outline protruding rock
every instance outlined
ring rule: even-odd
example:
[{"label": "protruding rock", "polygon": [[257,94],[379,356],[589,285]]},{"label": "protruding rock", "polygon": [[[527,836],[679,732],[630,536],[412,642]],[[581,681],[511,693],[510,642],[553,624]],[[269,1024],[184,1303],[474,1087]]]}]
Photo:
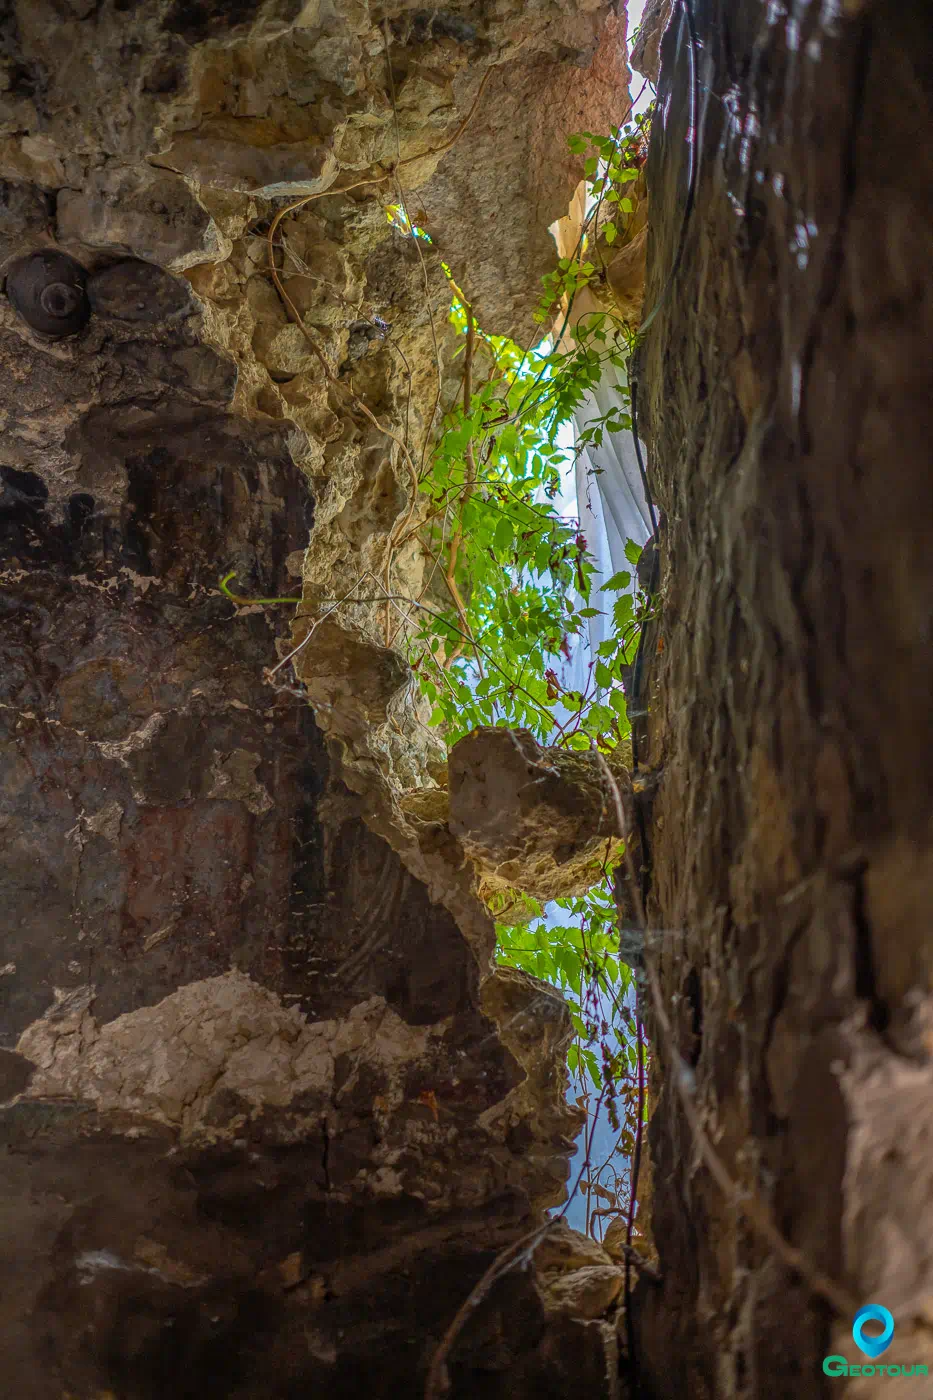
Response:
[{"label": "protruding rock", "polygon": [[[343,732],[360,724],[381,724],[386,722],[390,703],[410,680],[411,674],[403,658],[395,651],[379,646],[329,620],[321,623],[315,628],[313,637],[296,658],[296,672],[306,685],[315,704],[325,706]],[[306,631],[307,619],[297,619],[295,627]]]},{"label": "protruding rock", "polygon": [[545,1285],[542,1290],[547,1308],[581,1320],[594,1320],[605,1315],[619,1296],[624,1280],[623,1270],[611,1266],[587,1266],[561,1276]]},{"label": "protruding rock", "polygon": [[528,729],[478,728],[455,745],[450,755],[450,826],[490,890],[519,889],[542,901],[582,894],[598,881],[621,838],[620,811],[624,814],[631,788],[628,774],[616,758],[605,759],[593,752],[541,747]]},{"label": "protruding rock", "polygon": [[633,69],[657,85],[659,77],[660,57],[659,53],[661,40],[670,19],[673,7],[673,0],[647,0],[631,54],[631,65]]},{"label": "protruding rock", "polygon": [[63,241],[83,243],[90,247],[121,249],[178,271],[224,256],[224,241],[212,218],[182,178],[172,172],[141,167],[114,167],[95,173],[81,190],[65,189],[58,194],[56,211],[59,238]]},{"label": "protruding rock", "polygon": [[91,305],[95,313],[133,322],[156,323],[174,319],[193,310],[193,300],[189,284],[150,263],[136,259],[126,259],[104,268],[90,279],[88,293]]},{"label": "protruding rock", "polygon": [[541,1275],[560,1275],[587,1267],[609,1267],[612,1263],[610,1256],[598,1242],[586,1235],[573,1229],[563,1220],[555,1224],[536,1249],[534,1258],[536,1271]]}]

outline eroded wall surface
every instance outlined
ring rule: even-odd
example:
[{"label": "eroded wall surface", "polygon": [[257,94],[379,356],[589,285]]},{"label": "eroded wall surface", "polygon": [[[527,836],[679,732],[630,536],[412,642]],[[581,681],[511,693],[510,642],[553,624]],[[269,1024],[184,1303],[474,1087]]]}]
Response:
[{"label": "eroded wall surface", "polygon": [[[933,1291],[930,996],[933,883],[930,696],[933,683],[933,497],[930,490],[933,207],[933,51],[928,7],[920,3],[772,4],[696,0],[698,132],[691,136],[689,32],[680,6],[666,35],[649,179],[653,223],[646,310],[659,299],[682,237],[692,143],[700,168],[681,268],[655,320],[640,366],[658,502],[663,510],[663,598],[648,688],[651,712],[639,754],[658,781],[648,821],[656,956],[681,1055],[696,1077],[696,1108],[714,1149],[742,1189],[756,1191],[786,1239],[855,1300],[889,1307],[897,1327],[885,1364],[931,1363],[929,1299]],[[651,1134],[655,1171],[654,1227],[665,1283],[643,1290],[642,1369],[658,1397],[928,1394],[929,1379],[826,1379],[820,1365],[828,1352],[866,1363],[851,1341],[852,1316],[838,1316],[760,1238],[699,1162],[655,1020],[659,1099]]]},{"label": "eroded wall surface", "polygon": [[[0,691],[0,1137],[0,1343],[6,1392],[27,1397],[413,1396],[441,1332],[495,1253],[562,1196],[577,1115],[564,1104],[568,1015],[558,996],[520,973],[490,973],[494,933],[462,851],[443,823],[404,814],[401,793],[442,779],[443,753],[425,728],[375,580],[408,597],[423,587],[429,562],[405,531],[418,517],[408,454],[416,464],[458,384],[444,257],[490,330],[528,333],[539,277],[553,257],[546,231],[580,177],[563,138],[578,127],[605,128],[625,110],[624,14],[594,3],[370,9],[365,3],[25,0],[4,10],[0,110],[0,251],[7,295],[1,299]],[[508,1315],[494,1308],[450,1370],[455,1394],[574,1394],[582,1376],[596,1395],[614,1394],[614,1341],[572,1313],[551,1327],[525,1274]],[[238,597],[300,595],[311,617],[370,577],[300,655],[300,677],[266,674],[309,626],[288,607],[234,606],[217,587],[231,569]],[[268,274],[270,218],[283,202],[346,187],[284,219],[276,239],[281,278],[304,329],[289,316]],[[391,228],[385,212],[403,189],[434,244],[422,247]]]}]

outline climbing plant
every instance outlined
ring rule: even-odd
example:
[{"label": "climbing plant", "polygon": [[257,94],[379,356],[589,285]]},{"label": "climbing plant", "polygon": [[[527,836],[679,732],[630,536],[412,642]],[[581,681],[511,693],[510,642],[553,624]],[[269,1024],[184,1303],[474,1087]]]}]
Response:
[{"label": "climbing plant", "polygon": [[[611,244],[635,208],[628,191],[643,165],[649,113],[601,138],[585,132],[568,140],[574,152],[592,151],[585,164],[593,205],[575,252],[546,277],[536,319],[558,321],[550,336],[531,351],[480,330],[466,299],[453,282],[451,320],[464,337],[462,394],[447,415],[444,430],[419,483],[431,504],[419,533],[434,563],[429,587],[436,606],[418,612],[409,642],[411,660],[436,722],[451,743],[477,725],[502,723],[527,727],[542,741],[611,751],[626,739],[629,730],[621,685],[623,669],[632,660],[639,621],[628,570],[597,586],[587,542],[575,518],[560,514],[554,504],[563,488],[569,454],[561,431],[611,367],[619,383],[617,403],[576,430],[575,450],[600,445],[605,434],[631,429],[626,368],[636,340],[631,330],[607,310],[588,315],[569,329],[572,304],[581,288],[600,279],[601,240]],[[609,617],[608,637],[589,660],[582,690],[562,683],[562,665],[589,620],[601,612]],[[626,554],[634,566],[639,550],[631,545]],[[614,217],[599,219],[605,207]]]},{"label": "climbing plant", "polygon": [[[627,571],[594,588],[592,560],[576,519],[559,514],[553,503],[562,489],[567,453],[557,436],[589,388],[595,387],[606,362],[622,366],[628,346],[618,337],[596,346],[579,340],[571,351],[539,350],[525,353],[502,337],[483,337],[496,367],[468,403],[452,413],[422,485],[432,504],[423,538],[434,561],[433,595],[441,594],[439,609],[420,616],[411,644],[412,661],[434,716],[450,743],[479,724],[506,723],[528,727],[540,740],[582,747],[614,748],[627,735],[621,668],[630,661],[637,624]],[[600,611],[611,615],[613,636],[590,662],[584,689],[571,689],[560,680],[562,662],[569,659],[572,641]],[[619,410],[604,416],[603,431],[612,431],[629,423],[620,397]],[[452,317],[476,337],[468,308],[455,300]]]},{"label": "climbing plant", "polygon": [[[605,251],[629,233],[636,206],[631,192],[645,161],[650,111],[604,137],[585,132],[570,138],[570,149],[583,156],[591,206],[576,247],[545,279],[535,320],[552,331],[530,350],[480,328],[468,300],[451,277],[451,322],[462,337],[462,388],[433,450],[417,467],[412,453],[335,374],[290,302],[275,269],[273,238],[283,216],[315,195],[276,214],[268,233],[272,281],[304,330],[330,381],[341,386],[375,427],[398,444],[425,508],[413,507],[390,541],[384,582],[368,576],[386,597],[386,641],[405,648],[433,720],[450,745],[479,724],[527,727],[541,742],[611,752],[628,740],[629,729],[622,678],[634,655],[649,600],[633,594],[631,569],[599,583],[580,521],[557,508],[568,470],[568,424],[610,370],[618,386],[615,405],[574,428],[572,455],[632,426],[627,373],[636,335],[608,309],[573,318],[572,307],[581,290],[606,278]],[[586,896],[559,901],[557,919],[526,899],[528,922],[518,928],[497,923],[499,958],[563,989],[576,1032],[568,1061],[582,1097],[604,1104],[624,1149],[633,1139],[632,1103],[644,1106],[632,1076],[643,1086],[643,1063],[631,1037],[631,1013],[626,1004],[632,974],[619,958],[608,870]],[[425,588],[410,608],[390,595],[391,559],[416,534],[432,563]],[[592,618],[607,616],[606,635],[571,683],[565,666]],[[431,238],[410,220],[399,188],[399,203],[388,206],[388,219],[419,248]],[[287,603],[293,598],[243,598],[231,590],[229,572],[220,587],[237,605]],[[633,570],[640,550],[630,542],[625,553]],[[290,660],[294,650],[269,673],[270,677]],[[393,607],[401,620],[390,626]]]},{"label": "climbing plant", "polygon": [[[453,282],[451,321],[463,337],[463,385],[419,486],[430,502],[420,534],[432,561],[430,612],[420,612],[409,639],[411,660],[432,713],[450,743],[480,724],[524,725],[542,742],[611,752],[630,737],[621,676],[632,660],[649,601],[630,588],[640,549],[631,541],[625,550],[631,569],[599,584],[579,521],[556,507],[568,475],[568,423],[610,370],[619,384],[616,404],[577,427],[572,437],[577,452],[631,426],[627,371],[635,335],[607,310],[579,319],[569,333],[571,307],[581,289],[603,278],[602,253],[624,235],[635,208],[631,190],[644,162],[648,115],[602,138],[587,132],[570,138],[571,149],[586,156],[592,208],[576,249],[545,278],[536,320],[555,329],[531,351],[479,328],[467,299]],[[616,913],[607,869],[592,891],[546,912],[526,899],[528,922],[517,927],[497,924],[498,958],[562,988],[576,1033],[567,1058],[579,1101],[608,1115],[623,1154],[630,1158],[643,1105],[644,1065],[630,1005],[631,972],[619,957]],[[588,1210],[619,1211],[625,1186],[611,1153],[600,1169],[591,1163],[584,1186]],[[582,667],[585,679],[574,688],[562,679],[573,648],[598,612],[608,617],[607,637]]]}]

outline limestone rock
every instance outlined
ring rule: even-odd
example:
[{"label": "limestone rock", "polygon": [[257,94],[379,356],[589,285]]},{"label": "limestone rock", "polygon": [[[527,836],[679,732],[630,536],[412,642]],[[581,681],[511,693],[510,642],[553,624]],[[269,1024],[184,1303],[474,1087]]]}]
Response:
[{"label": "limestone rock", "polygon": [[609,1254],[599,1243],[588,1236],[572,1228],[563,1220],[554,1225],[535,1250],[534,1263],[536,1271],[542,1275],[561,1275],[586,1267],[610,1267],[613,1261]]},{"label": "limestone rock", "polygon": [[107,266],[92,277],[88,286],[88,295],[94,313],[125,321],[154,324],[175,319],[193,313],[195,309],[189,284],[183,279],[174,277],[155,265],[138,259],[126,259]]},{"label": "limestone rock", "polygon": [[560,1154],[560,1144],[571,1145],[586,1117],[581,1107],[566,1102],[569,1080],[565,1056],[574,1032],[568,1009],[561,993],[543,981],[512,967],[497,966],[481,987],[483,1012],[495,1022],[526,1077],[485,1119],[488,1130],[502,1137],[521,1158],[524,1170],[536,1181],[540,1200],[557,1206],[564,1200],[568,1171]]},{"label": "limestone rock", "polygon": [[438,787],[423,787],[405,794],[399,799],[402,811],[420,821],[440,823],[446,826],[449,812],[449,798],[445,789]]},{"label": "limestone rock", "polygon": [[625,324],[636,327],[640,324],[643,312],[648,234],[647,219],[640,229],[616,253],[607,264],[607,282],[617,314]]},{"label": "limestone rock", "polygon": [[673,0],[647,0],[642,15],[641,21],[631,55],[631,64],[633,69],[647,78],[656,86],[659,78],[660,62],[660,45],[666,28],[670,20],[673,8]]},{"label": "limestone rock", "polygon": [[30,184],[0,179],[0,259],[5,262],[20,252],[29,252],[48,229],[52,215],[52,199]]},{"label": "limestone rock", "polygon": [[[643,1262],[646,1270],[656,1271],[658,1267],[658,1255],[650,1234],[650,1181],[643,1155],[639,1179],[638,1210],[638,1228],[633,1231],[632,1250]],[[602,1246],[613,1263],[623,1268],[626,1260],[627,1219],[623,1216],[617,1216],[611,1220],[603,1235]],[[642,1272],[635,1261],[636,1277]],[[643,1154],[648,1144],[643,1141]]]},{"label": "limestone rock", "polygon": [[596,883],[624,833],[620,829],[615,787],[625,810],[630,786],[628,775],[617,759],[609,759],[610,779],[604,762],[594,753],[542,747],[528,730],[480,727],[458,742],[450,752],[450,828],[491,889],[518,888],[542,901],[581,894]]},{"label": "limestone rock", "polygon": [[[374,644],[329,619],[315,627],[311,639],[296,658],[296,671],[320,705],[328,707],[333,713],[347,716],[349,722],[359,721],[375,725],[385,723],[390,703],[410,680],[410,672],[401,656],[391,649]],[[296,635],[308,634],[306,619],[300,619],[295,625]]]},{"label": "limestone rock", "polygon": [[[495,933],[470,866],[439,812],[395,800],[444,768],[397,638],[387,643],[382,589],[417,598],[430,570],[411,526],[419,496],[397,439],[422,449],[459,378],[442,257],[477,291],[491,327],[522,334],[554,251],[542,225],[581,173],[563,135],[624,110],[624,55],[609,0],[471,0],[454,15],[411,10],[386,16],[403,156],[438,149],[405,167],[407,190],[448,179],[424,200],[437,241],[420,248],[386,222],[396,132],[381,13],[353,0],[13,0],[0,61],[0,248],[3,266],[50,249],[86,268],[91,316],[76,336],[42,340],[0,296],[0,364],[7,382],[0,464],[4,627],[0,636],[0,874],[4,897],[3,1037],[0,1071],[0,1277],[0,1330],[10,1394],[197,1394],[276,1400],[284,1391],[415,1394],[418,1367],[496,1251],[563,1198],[580,1110],[566,1103],[570,1014],[554,988],[490,963]],[[552,1375],[603,1400],[608,1362],[601,1331],[555,1312],[548,1321],[530,1271],[521,1277],[530,1320],[517,1349],[512,1313],[501,1328],[508,1395],[540,1395]],[[274,250],[296,305],[333,371],[329,378],[271,286],[267,236],[278,193],[345,188],[283,218]],[[289,562],[304,554],[302,617],[291,638],[288,610],[233,606],[217,583],[231,569],[242,597],[290,595]],[[314,619],[359,583],[358,597],[320,625],[292,668],[268,674]],[[489,66],[488,105],[451,145]],[[462,1394],[488,1394],[481,1357]]]},{"label": "limestone rock", "polygon": [[627,1400],[629,1392],[620,1374],[620,1357],[615,1327],[606,1322],[579,1320],[557,1311],[548,1314],[548,1329],[538,1349],[537,1355],[542,1367],[542,1383],[528,1391],[529,1395],[540,1396],[546,1393],[545,1386],[553,1386],[552,1394],[591,1400]]},{"label": "limestone rock", "polygon": [[[532,316],[539,297],[539,279],[556,261],[548,226],[564,213],[581,173],[578,160],[570,154],[566,137],[583,130],[604,131],[625,121],[629,108],[624,13],[604,16],[597,5],[588,4],[539,15],[535,4],[520,5],[508,2],[500,8],[510,30],[507,50],[502,52],[473,122],[419,193],[431,215],[424,225],[450,261],[470,268],[465,288],[481,325],[496,331],[505,330],[527,345],[541,336]],[[482,76],[472,64],[453,86],[459,110],[469,110]],[[480,27],[474,40],[461,40],[460,51],[472,58],[485,37]],[[520,221],[513,217],[518,203],[528,212]]]},{"label": "limestone rock", "polygon": [[611,1265],[587,1265],[546,1283],[542,1288],[547,1308],[581,1320],[595,1320],[605,1315],[619,1296],[624,1282],[624,1274],[622,1270]]},{"label": "limestone rock", "polygon": [[58,194],[56,209],[59,237],[64,241],[96,248],[121,249],[178,272],[208,260],[222,258],[229,248],[210,214],[194,195],[187,182],[172,172],[142,167],[109,166],[93,175],[80,190],[64,189]]}]

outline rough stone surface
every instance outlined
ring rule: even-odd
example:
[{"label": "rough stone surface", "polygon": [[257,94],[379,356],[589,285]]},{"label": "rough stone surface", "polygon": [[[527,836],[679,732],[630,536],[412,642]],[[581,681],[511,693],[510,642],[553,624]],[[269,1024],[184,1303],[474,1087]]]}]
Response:
[{"label": "rough stone surface", "polygon": [[222,259],[230,250],[215,222],[184,179],[170,171],[116,165],[89,173],[79,189],[60,189],[55,208],[58,237],[65,243],[75,243],[110,251],[122,249],[178,272],[209,259]]},{"label": "rough stone surface", "polygon": [[[514,268],[533,269],[540,275],[553,264],[553,245],[547,231],[554,220],[564,214],[579,177],[579,166],[568,150],[567,136],[584,130],[605,131],[624,122],[629,104],[624,39],[626,22],[624,7],[606,19],[598,5],[587,4],[575,12],[572,6],[552,6],[534,41],[516,47],[514,61],[495,74],[485,89],[475,121],[430,182],[417,192],[418,222],[437,236],[442,253],[464,268],[464,290],[481,325],[497,328],[504,323],[523,344],[533,344],[542,333],[531,317],[537,294],[530,296],[523,278],[516,286]],[[529,6],[509,3],[502,7],[503,18],[514,27],[528,23]],[[476,70],[470,68],[462,105],[466,105],[479,84]],[[526,212],[516,220],[516,207]]]},{"label": "rough stone surface", "polygon": [[[3,269],[32,254],[70,258],[87,281],[89,318],[54,342],[0,297],[0,411],[0,871],[5,917],[0,989],[0,1347],[9,1393],[44,1400],[111,1394],[125,1400],[279,1400],[309,1393],[389,1398],[417,1394],[434,1345],[493,1256],[562,1199],[579,1112],[566,1106],[567,1008],[551,988],[489,968],[495,935],[471,866],[447,828],[397,801],[441,769],[444,753],[421,721],[395,619],[380,593],[417,594],[427,562],[408,530],[418,512],[413,469],[458,384],[441,253],[465,279],[475,252],[478,290],[502,286],[500,330],[521,332],[552,254],[541,226],[580,177],[563,139],[574,126],[600,126],[625,99],[621,19],[604,3],[468,6],[450,15],[282,0],[190,5],[178,0],[15,0],[4,20],[0,93],[0,257]],[[593,1396],[614,1396],[604,1336],[547,1316],[530,1277],[521,1277],[529,1325],[511,1326],[496,1376],[500,1395],[571,1394],[591,1375]],[[411,205],[424,190],[438,242],[423,250],[386,221],[399,149]],[[480,200],[512,182],[507,237],[478,236],[479,208],[459,208],[464,187]],[[486,1353],[466,1340],[451,1362],[455,1396],[488,1395]],[[267,232],[281,197],[328,192],[281,222],[275,254],[293,313],[271,285]],[[515,117],[517,138],[494,184],[469,185],[477,150],[491,159],[502,123]],[[300,612],[229,601],[217,586],[228,573],[240,599],[281,597],[302,554]],[[489,66],[495,66],[480,124],[450,145]],[[531,150],[548,85],[570,97]],[[318,624],[294,666],[273,667]],[[579,78],[594,69],[592,108]]]},{"label": "rough stone surface", "polygon": [[659,80],[660,58],[660,45],[666,28],[670,22],[675,0],[646,0],[635,40],[632,47],[631,62],[633,70],[648,79],[656,86]]},{"label": "rough stone surface", "polygon": [[548,1282],[544,1289],[546,1307],[570,1317],[585,1321],[595,1320],[605,1315],[618,1297],[623,1284],[624,1275],[622,1270],[612,1265],[588,1265]]},{"label": "rough stone surface", "polygon": [[561,1275],[586,1267],[607,1267],[613,1262],[603,1247],[590,1237],[569,1227],[564,1220],[553,1227],[536,1249],[534,1259],[536,1271],[542,1275]]},{"label": "rough stone surface", "polygon": [[449,1368],[454,1394],[459,1393],[470,1368],[480,1380],[476,1393],[498,1400],[508,1400],[517,1395],[558,1397],[584,1395],[590,1400],[621,1400],[625,1393],[620,1382],[620,1359],[615,1330],[609,1322],[583,1320],[546,1308],[532,1270],[512,1273],[497,1283],[467,1319],[457,1350],[457,1357]]},{"label": "rough stone surface", "polygon": [[583,893],[597,882],[624,834],[619,823],[631,809],[630,780],[622,764],[613,757],[610,768],[594,753],[542,747],[528,730],[480,727],[459,741],[449,753],[450,829],[480,872],[488,891],[519,889],[542,901]]},{"label": "rough stone surface", "polygon": [[[926,4],[750,5],[694,0],[699,37],[702,126],[697,200],[678,277],[649,334],[640,377],[657,499],[664,512],[662,606],[636,757],[657,779],[646,820],[656,961],[679,1052],[695,1074],[697,1110],[717,1153],[744,1190],[757,1190],[784,1236],[859,1302],[883,1301],[897,1321],[888,1363],[933,1363],[926,1309],[933,1289],[931,1140],[933,1099],[930,1032],[933,823],[929,697],[933,688],[933,500],[930,490],[933,204],[933,38]],[[653,1023],[659,1098],[650,1131],[655,1170],[654,1228],[664,1285],[641,1284],[641,1368],[653,1396],[759,1400],[796,1395],[926,1395],[930,1379],[825,1380],[821,1360],[830,1351],[857,1363],[849,1314],[837,1318],[755,1233],[702,1166],[681,1108],[669,1054]],[[681,238],[688,159],[688,56],[676,22],[662,44],[660,107],[649,170],[652,221],[648,305],[660,295]]]}]

